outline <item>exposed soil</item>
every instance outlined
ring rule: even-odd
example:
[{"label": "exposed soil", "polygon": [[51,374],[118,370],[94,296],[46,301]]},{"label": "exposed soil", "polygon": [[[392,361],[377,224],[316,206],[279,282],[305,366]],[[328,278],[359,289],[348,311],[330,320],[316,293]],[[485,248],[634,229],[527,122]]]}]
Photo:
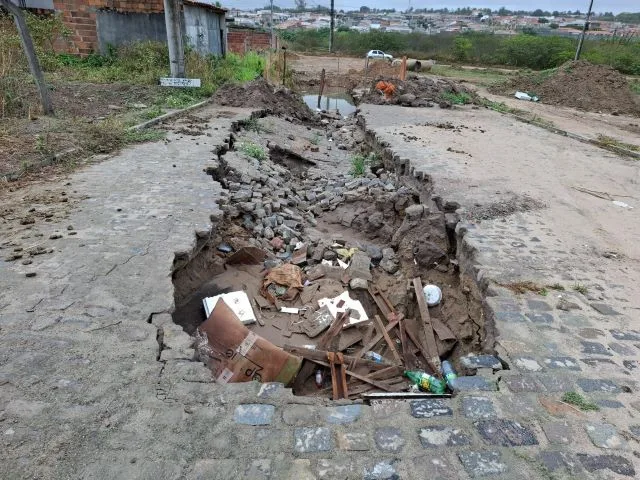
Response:
[{"label": "exposed soil", "polygon": [[631,115],[640,117],[640,101],[637,96],[632,93],[626,77],[609,66],[597,65],[582,60],[568,62],[558,68],[557,72],[545,77],[538,75],[527,75],[521,74],[510,79],[507,83],[489,88],[490,92],[512,96],[517,90],[534,93],[539,97],[541,102],[548,104],[566,106],[588,111]]},{"label": "exposed soil", "polygon": [[253,108],[266,110],[275,115],[289,116],[305,122],[313,121],[315,118],[313,112],[308,108],[297,94],[287,88],[270,85],[265,79],[261,78],[241,85],[235,84],[225,85],[219,89],[214,96],[214,103],[224,106]]},{"label": "exposed soil", "polygon": [[[374,79],[368,91],[364,93],[360,100],[360,102],[381,105],[400,105],[416,107],[429,107],[436,103],[442,108],[451,107],[451,102],[442,95],[445,94],[467,94],[472,101],[477,97],[475,92],[455,81],[433,76],[424,76],[408,75],[406,81],[401,81],[394,77],[381,76]],[[378,90],[377,86],[381,81],[394,86],[393,94],[387,96]]]},{"label": "exposed soil", "polygon": [[[455,223],[434,203],[422,204],[420,199],[429,198],[429,184],[405,183],[402,177],[373,162],[360,178],[349,174],[346,153],[362,151],[364,135],[354,120],[330,119],[324,130],[309,129],[290,119],[288,125],[278,117],[260,118],[260,129],[237,131],[230,140],[231,150],[220,154],[217,167],[209,171],[229,193],[219,202],[225,216],[211,241],[204,245],[193,260],[176,260],[174,276],[176,310],[173,319],[192,335],[205,319],[202,298],[241,289],[254,301],[254,311],[262,322],[248,328],[277,346],[311,347],[322,337],[307,337],[302,325],[311,320],[319,309],[318,299],[335,297],[345,291],[361,302],[370,319],[375,315],[385,316],[367,290],[351,282],[369,276],[368,286],[380,291],[404,320],[409,331],[418,332],[420,315],[411,282],[416,277],[441,287],[444,301],[430,309],[431,317],[440,320],[455,335],[455,339],[436,337],[438,352],[443,359],[450,358],[462,373],[466,373],[457,362],[458,357],[471,352],[481,352],[486,346],[480,295],[474,283],[459,273],[450,239]],[[264,277],[287,263],[299,266],[304,287],[298,290],[264,290]],[[338,337],[338,349],[352,355],[362,350],[375,332],[370,321],[344,330]],[[330,396],[330,376],[328,369],[324,374],[325,384],[319,390],[312,376],[296,386],[296,394]],[[230,263],[231,256],[247,247],[259,247],[267,259],[241,266]],[[249,142],[267,146],[269,159],[258,161],[234,150],[234,146]],[[419,349],[409,346],[405,368],[431,370]],[[389,365],[395,363],[392,351],[382,339],[371,350],[381,355]],[[408,380],[396,377],[384,380],[395,389],[409,388]],[[356,255],[364,259],[364,267],[343,269],[337,260],[354,265]],[[355,392],[365,393],[370,386],[353,380],[349,383]],[[388,333],[398,349],[400,341],[397,328]],[[300,314],[282,313],[280,307],[299,307]],[[344,142],[344,148],[332,152],[335,142]],[[208,363],[216,371],[221,365]],[[355,257],[343,257],[348,250]]]}]

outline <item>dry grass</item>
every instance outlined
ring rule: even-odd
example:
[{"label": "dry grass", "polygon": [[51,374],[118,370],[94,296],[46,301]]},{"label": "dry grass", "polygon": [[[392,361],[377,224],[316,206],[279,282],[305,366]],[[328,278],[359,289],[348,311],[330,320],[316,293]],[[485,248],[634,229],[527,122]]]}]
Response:
[{"label": "dry grass", "polygon": [[517,294],[524,294],[528,292],[534,292],[540,294],[544,294],[546,291],[545,287],[532,281],[518,281],[520,282],[515,282],[503,284],[499,284],[499,285],[508,289]]}]

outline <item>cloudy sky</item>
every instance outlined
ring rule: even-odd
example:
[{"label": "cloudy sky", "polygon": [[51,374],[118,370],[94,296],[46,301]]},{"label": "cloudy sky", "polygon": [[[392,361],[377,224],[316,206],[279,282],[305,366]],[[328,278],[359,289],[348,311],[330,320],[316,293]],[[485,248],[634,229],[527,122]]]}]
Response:
[{"label": "cloudy sky", "polygon": [[[498,9],[503,6],[512,10],[533,10],[537,8],[550,11],[557,10],[562,11],[566,10],[586,12],[588,8],[588,0],[579,1],[571,0],[539,0],[535,1],[515,0],[488,0],[468,1],[462,0],[449,2],[441,0],[437,3],[428,2],[423,0],[402,0],[398,2],[391,2],[387,0],[335,0],[336,10],[355,10],[364,5],[375,8],[389,8],[392,4],[395,9],[402,10],[408,8],[410,3],[414,8],[453,8],[469,6],[474,7],[483,7]],[[593,11],[598,12],[611,11],[618,13],[623,11],[632,12],[640,11],[640,5],[637,0],[612,0],[608,1],[594,0]],[[230,0],[221,2],[225,8],[231,9],[236,8],[247,9],[260,8],[269,4],[269,0]],[[330,6],[330,0],[307,0],[307,5],[312,7],[317,5]],[[283,7],[293,7],[294,0],[274,0],[274,4]]]}]

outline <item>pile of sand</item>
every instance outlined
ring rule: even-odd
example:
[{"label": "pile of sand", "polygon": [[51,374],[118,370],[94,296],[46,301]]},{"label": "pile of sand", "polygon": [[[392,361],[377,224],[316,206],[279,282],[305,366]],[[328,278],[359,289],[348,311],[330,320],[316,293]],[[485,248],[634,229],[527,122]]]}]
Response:
[{"label": "pile of sand", "polygon": [[289,116],[305,122],[313,121],[315,115],[304,102],[301,97],[287,88],[270,84],[265,79],[261,78],[244,84],[228,84],[220,87],[214,96],[214,103],[222,106],[241,107],[268,110],[272,115]]},{"label": "pile of sand", "polygon": [[637,95],[633,94],[626,77],[611,67],[602,65],[594,65],[586,61],[568,61],[550,75],[540,74],[527,75],[523,74],[516,76],[503,85],[492,87],[490,92],[512,96],[517,90],[521,91],[535,93],[543,103],[570,107],[589,111],[640,116],[640,102]]}]

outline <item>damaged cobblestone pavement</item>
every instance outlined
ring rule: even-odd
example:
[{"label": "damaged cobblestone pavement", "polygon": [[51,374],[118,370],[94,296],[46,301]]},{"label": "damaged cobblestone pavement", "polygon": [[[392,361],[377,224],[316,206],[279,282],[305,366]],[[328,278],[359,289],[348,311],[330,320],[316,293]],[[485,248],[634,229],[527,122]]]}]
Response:
[{"label": "damaged cobblestone pavement", "polygon": [[[640,328],[637,318],[637,265],[632,254],[604,248],[593,239],[589,262],[581,259],[590,234],[571,239],[571,231],[556,226],[555,197],[516,189],[525,168],[491,170],[490,152],[471,151],[469,145],[445,144],[450,138],[511,135],[511,141],[538,136],[540,145],[531,154],[549,160],[558,149],[570,149],[593,160],[617,165],[610,175],[626,175],[626,159],[523,124],[515,126],[498,113],[469,106],[452,108],[360,104],[354,116],[309,111],[295,94],[260,82],[233,89],[258,89],[266,104],[241,107],[213,103],[165,124],[166,141],[139,145],[92,164],[63,179],[4,193],[0,243],[0,477],[11,479],[391,479],[636,478],[640,469],[640,402],[637,395]],[[562,221],[577,225],[578,211],[564,199]],[[406,372],[425,372],[420,388]]]}]

